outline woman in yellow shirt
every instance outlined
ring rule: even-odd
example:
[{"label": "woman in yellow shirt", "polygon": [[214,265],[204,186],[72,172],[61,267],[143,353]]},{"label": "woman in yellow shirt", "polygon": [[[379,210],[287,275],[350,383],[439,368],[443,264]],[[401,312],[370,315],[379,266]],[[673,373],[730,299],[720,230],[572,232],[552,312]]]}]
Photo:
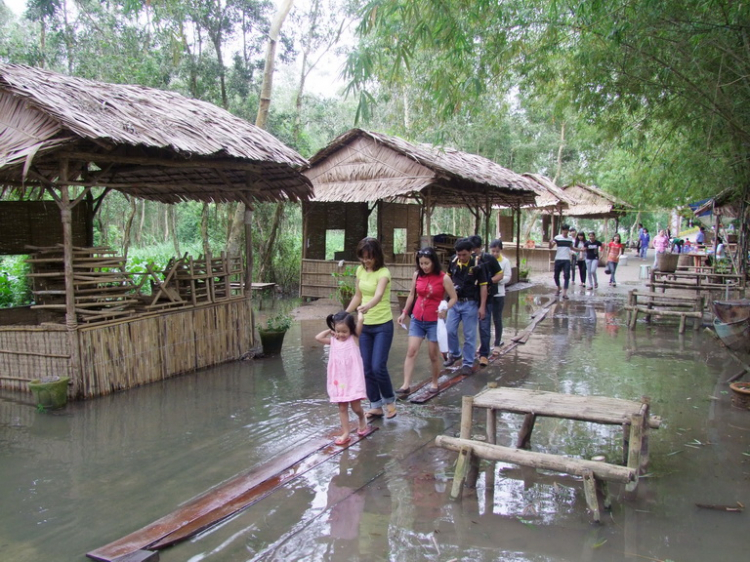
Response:
[{"label": "woman in yellow shirt", "polygon": [[393,418],[396,414],[395,402],[396,398],[387,365],[388,358],[394,334],[393,318],[390,300],[391,273],[385,266],[382,248],[377,239],[368,237],[358,243],[357,256],[361,263],[356,272],[355,294],[347,308],[347,312],[361,311],[364,316],[364,324],[359,340],[361,353],[364,365],[366,389],[371,408],[365,413],[369,417],[380,417]]}]

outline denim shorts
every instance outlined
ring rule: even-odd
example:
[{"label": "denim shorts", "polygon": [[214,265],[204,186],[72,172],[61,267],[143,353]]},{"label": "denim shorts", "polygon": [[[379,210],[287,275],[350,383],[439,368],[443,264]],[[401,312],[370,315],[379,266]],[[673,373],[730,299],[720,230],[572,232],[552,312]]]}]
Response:
[{"label": "denim shorts", "polygon": [[433,342],[437,342],[437,321],[425,321],[417,320],[412,315],[409,330],[409,337],[414,337],[425,338],[429,341]]}]

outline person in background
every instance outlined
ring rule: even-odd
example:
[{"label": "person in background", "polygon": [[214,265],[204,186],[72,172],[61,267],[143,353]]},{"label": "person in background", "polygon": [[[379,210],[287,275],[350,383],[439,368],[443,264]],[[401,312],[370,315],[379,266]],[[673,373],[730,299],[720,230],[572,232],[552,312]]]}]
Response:
[{"label": "person in background", "polygon": [[653,244],[655,252],[654,262],[653,267],[656,268],[658,261],[658,256],[665,253],[669,247],[670,241],[664,229],[660,229],[656,237],[654,237]]},{"label": "person in background", "polygon": [[[577,253],[574,249],[571,253],[571,270],[570,285],[575,286],[577,258]],[[575,242],[577,238],[577,230],[573,227],[571,227],[569,233],[569,237],[573,242],[573,248],[575,248]]]},{"label": "person in background", "polygon": [[594,289],[598,288],[598,278],[597,271],[602,243],[596,239],[596,232],[589,232],[589,238],[584,245],[586,254],[586,268],[588,275],[588,289]]},{"label": "person in background", "polygon": [[650,236],[647,229],[642,228],[639,237],[639,253],[641,259],[647,259],[647,253],[650,241]]},{"label": "person in background", "polygon": [[356,323],[352,314],[342,311],[336,314],[329,315],[326,320],[328,328],[315,336],[317,341],[330,346],[327,373],[327,388],[330,401],[337,404],[343,433],[333,441],[337,446],[344,446],[350,442],[350,424],[348,411],[350,406],[358,419],[357,435],[364,436],[369,431],[361,402],[366,396],[363,364],[358,343],[358,336],[362,329],[363,315],[359,312]]},{"label": "person in background", "polygon": [[566,223],[561,226],[561,233],[557,235],[550,241],[549,245],[550,249],[556,246],[557,247],[554,264],[554,281],[557,288],[556,294],[559,295],[561,291],[560,278],[560,274],[563,273],[564,283],[562,290],[562,298],[566,300],[568,299],[567,293],[570,280],[571,254],[571,249],[574,241],[569,238],[569,227]]},{"label": "person in background", "polygon": [[511,262],[502,254],[503,246],[502,240],[495,238],[490,245],[491,254],[496,260],[500,266],[501,274],[496,283],[496,292],[491,299],[492,303],[488,310],[491,309],[491,313],[494,325],[494,347],[492,353],[496,356],[500,354],[500,348],[504,342],[502,341],[503,325],[502,316],[504,307],[505,295],[505,285],[510,281],[512,274]]},{"label": "person in background", "polygon": [[697,234],[695,240],[698,250],[702,250],[705,246],[706,238],[705,227],[701,225]]},{"label": "person in background", "polygon": [[607,266],[610,271],[610,277],[609,286],[616,287],[616,271],[619,261],[620,256],[624,253],[624,248],[619,234],[615,234],[607,245]]},{"label": "person in background", "polygon": [[574,255],[576,258],[576,264],[578,268],[581,287],[585,287],[587,271],[585,252],[586,237],[584,232],[579,232],[574,239],[573,245]]},{"label": "person in background", "polygon": [[[484,274],[484,270],[481,266],[477,266],[471,253],[473,244],[465,237],[457,241],[454,247],[456,254],[450,262],[448,273],[454,286],[458,300],[448,313],[446,324],[448,334],[449,354],[444,364],[447,368],[462,359],[461,375],[469,375],[473,374],[473,366],[476,347],[477,327],[477,322],[486,316],[487,284]],[[459,324],[463,324],[463,332],[464,340],[462,356],[459,346],[458,330]]]},{"label": "person in background", "polygon": [[407,396],[412,392],[410,387],[413,374],[415,360],[424,339],[428,340],[428,348],[431,365],[431,391],[437,392],[440,367],[440,351],[438,345],[437,328],[438,318],[447,318],[447,311],[437,309],[445,296],[449,299],[447,305],[449,310],[456,304],[457,296],[451,278],[442,271],[437,253],[433,248],[429,247],[418,251],[416,259],[417,262],[410,293],[407,299],[405,307],[398,319],[398,324],[403,324],[407,316],[407,312],[411,310],[407,353],[404,363],[404,380],[402,386],[395,392],[400,396]]},{"label": "person in background", "polygon": [[393,338],[394,328],[390,300],[391,273],[385,266],[382,248],[377,239],[368,237],[359,242],[356,253],[361,263],[356,271],[355,294],[345,311],[351,313],[355,311],[364,314],[364,323],[359,340],[364,367],[367,396],[370,402],[370,409],[366,412],[367,418],[380,417],[393,418],[396,414],[395,395],[387,366],[388,358]]},{"label": "person in background", "polygon": [[484,276],[487,282],[487,300],[486,313],[483,319],[479,319],[479,337],[480,341],[479,352],[479,365],[483,367],[489,364],[491,329],[492,299],[497,291],[497,282],[503,275],[498,261],[490,254],[482,251],[483,242],[481,237],[477,235],[473,235],[468,238],[473,246],[472,251],[476,264],[484,269]]}]

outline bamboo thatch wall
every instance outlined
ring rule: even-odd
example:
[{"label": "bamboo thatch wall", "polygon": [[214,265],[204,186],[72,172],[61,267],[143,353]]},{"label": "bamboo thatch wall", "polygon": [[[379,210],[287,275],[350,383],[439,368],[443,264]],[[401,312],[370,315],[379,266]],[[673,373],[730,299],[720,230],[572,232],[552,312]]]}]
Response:
[{"label": "bamboo thatch wall", "polygon": [[[336,279],[331,275],[334,271],[338,272],[342,270],[335,261],[330,261],[302,259],[302,272],[300,290],[300,298],[331,298],[336,290]],[[391,303],[398,303],[396,292],[410,290],[412,277],[415,270],[415,265],[411,263],[407,264],[400,264],[386,263],[386,267],[390,270],[392,279],[391,284]],[[345,262],[344,267],[349,266],[357,268],[359,262]]]},{"label": "bamboo thatch wall", "polygon": [[64,326],[41,327],[37,326],[0,326],[0,389],[28,391],[28,381],[44,376],[66,376],[74,378],[70,365],[70,351],[69,336]]},{"label": "bamboo thatch wall", "polygon": [[194,308],[177,310],[151,316],[116,321],[79,328],[74,334],[78,341],[81,367],[78,374],[71,368],[70,335],[64,326],[0,326],[0,390],[28,391],[28,381],[43,376],[69,376],[74,383],[71,388],[78,388],[80,398],[95,397],[153,382],[212,365],[238,359],[254,345],[251,301],[243,298]]},{"label": "bamboo thatch wall", "polygon": [[127,320],[83,328],[79,330],[82,372],[82,393],[85,398],[102,395],[153,382],[212,365],[238,359],[254,345],[252,311],[249,299],[238,299],[217,304],[171,312],[146,318]]}]

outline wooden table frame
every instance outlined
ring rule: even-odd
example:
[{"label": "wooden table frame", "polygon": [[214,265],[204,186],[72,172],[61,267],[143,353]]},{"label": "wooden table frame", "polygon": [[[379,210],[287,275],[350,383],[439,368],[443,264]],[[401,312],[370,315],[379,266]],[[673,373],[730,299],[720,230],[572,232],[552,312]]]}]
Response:
[{"label": "wooden table frame", "polygon": [[[459,498],[464,484],[473,487],[476,483],[480,458],[577,475],[583,478],[587,504],[597,522],[601,519],[599,492],[604,498],[604,508],[609,508],[608,480],[626,484],[626,490],[633,491],[637,485],[639,475],[644,472],[648,462],[648,432],[661,424],[660,418],[650,415],[649,399],[645,397],[639,402],[596,396],[583,396],[514,388],[487,388],[475,396],[463,396],[460,438],[437,436],[436,445],[460,452],[451,494],[454,499]],[[621,426],[623,430],[623,466],[602,462],[571,458],[559,455],[527,451],[537,416],[566,419]],[[497,445],[497,412],[509,412],[524,415],[524,420],[514,449]],[[474,408],[485,409],[487,443],[470,440]]]}]

